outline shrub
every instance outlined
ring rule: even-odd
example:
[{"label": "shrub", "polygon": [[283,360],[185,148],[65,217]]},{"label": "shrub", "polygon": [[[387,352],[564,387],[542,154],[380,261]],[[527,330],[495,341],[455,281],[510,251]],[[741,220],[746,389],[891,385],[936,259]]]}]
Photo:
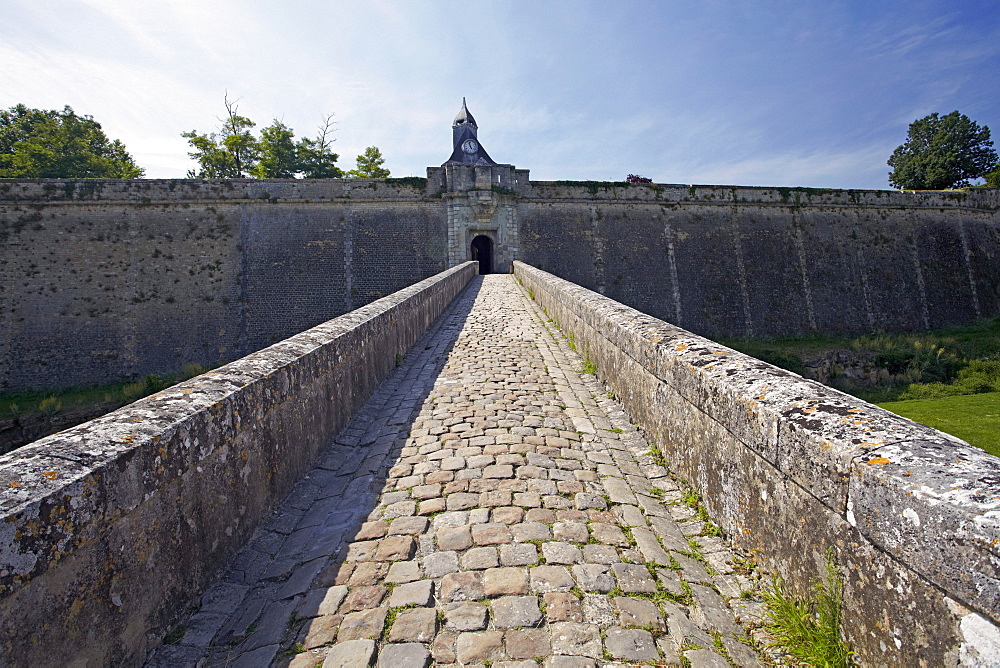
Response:
[{"label": "shrub", "polygon": [[180,374],[179,380],[186,380],[205,373],[206,369],[201,365],[197,363],[189,363],[184,366]]},{"label": "shrub", "polygon": [[122,399],[126,402],[131,402],[143,397],[147,394],[145,381],[140,381],[136,382],[128,383],[122,387],[121,394]]},{"label": "shrub", "polygon": [[39,410],[45,414],[51,416],[58,412],[62,407],[61,401],[54,396],[50,396],[40,401],[39,406]]}]

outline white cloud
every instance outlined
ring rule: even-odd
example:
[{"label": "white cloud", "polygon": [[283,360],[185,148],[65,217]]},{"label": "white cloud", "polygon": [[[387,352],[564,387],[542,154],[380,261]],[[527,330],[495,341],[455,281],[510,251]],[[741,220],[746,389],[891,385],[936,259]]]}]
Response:
[{"label": "white cloud", "polygon": [[54,3],[8,0],[0,35],[0,103],[53,108],[67,104],[98,119],[111,136],[122,139],[152,177],[182,176],[191,165],[182,130],[211,131],[222,108],[223,93],[241,98],[240,110],[264,126],[277,116],[302,135],[312,135],[322,113],[336,113],[336,147],[346,168],[367,145],[379,145],[393,174],[419,174],[450,154],[450,123],[464,94],[480,123],[483,142],[495,159],[531,169],[536,177],[559,179],[617,179],[632,171],[670,182],[717,181],[865,187],[884,187],[887,155],[905,136],[906,124],[925,113],[958,109],[1000,129],[1000,83],[984,74],[1000,66],[1000,5],[939,8],[929,2],[903,13],[871,6],[798,4],[791,8],[737,8],[723,3],[555,3],[451,4],[378,1],[167,0],[151,3],[99,0]]}]

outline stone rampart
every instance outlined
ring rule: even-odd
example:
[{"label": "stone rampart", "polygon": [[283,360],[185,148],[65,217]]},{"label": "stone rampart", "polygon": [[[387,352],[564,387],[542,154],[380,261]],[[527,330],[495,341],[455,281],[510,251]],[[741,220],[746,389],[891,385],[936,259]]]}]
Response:
[{"label": "stone rampart", "polygon": [[138,665],[192,598],[208,585],[310,465],[321,447],[331,441],[424,330],[476,273],[475,263],[468,262],[234,362],[90,422],[46,438],[0,458],[0,665],[43,665],[69,663],[96,665]]},{"label": "stone rampart", "polygon": [[832,549],[844,578],[844,630],[865,665],[953,665],[959,661],[992,666],[1000,657],[1000,460],[949,436],[737,352],[518,261],[513,272],[566,335],[572,333],[577,348],[595,364],[598,376],[630,410],[633,418],[660,446],[671,466],[690,481],[702,495],[710,515],[737,545],[752,552],[766,568],[778,572],[802,595],[823,572],[826,551]]},{"label": "stone rampart", "polygon": [[614,184],[573,184],[531,181],[518,185],[519,259],[688,330],[709,337],[761,337],[801,335],[805,333],[848,334],[937,328],[1000,315],[1000,190],[923,192]]},{"label": "stone rampart", "polygon": [[297,180],[0,180],[0,391],[95,384],[175,371],[190,362],[210,365],[238,358],[471,258],[471,240],[480,234],[492,238],[494,267],[504,272],[516,258],[703,336],[730,337],[922,330],[1000,316],[1000,190],[917,192],[531,181],[525,169],[452,165],[428,170],[428,178]]},{"label": "stone rampart", "polygon": [[440,198],[427,197],[425,179],[391,180],[179,181],[18,181],[0,180],[0,391],[90,385],[180,370],[187,363],[210,365],[231,361],[438,273],[446,268],[446,218]]}]

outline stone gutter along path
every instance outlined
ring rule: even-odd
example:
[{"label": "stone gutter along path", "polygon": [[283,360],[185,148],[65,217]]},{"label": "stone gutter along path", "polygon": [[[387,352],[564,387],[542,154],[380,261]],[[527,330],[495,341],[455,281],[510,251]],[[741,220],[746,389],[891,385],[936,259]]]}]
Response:
[{"label": "stone gutter along path", "polygon": [[761,665],[757,652],[744,642],[758,623],[762,605],[751,597],[758,583],[737,570],[741,561],[682,498],[683,490],[655,460],[646,441],[594,376],[582,372],[583,362],[509,274],[477,277],[425,334],[388,379],[201,600],[200,608],[150,656],[147,666],[377,666],[388,668],[481,664],[501,668],[563,668],[618,664]]}]

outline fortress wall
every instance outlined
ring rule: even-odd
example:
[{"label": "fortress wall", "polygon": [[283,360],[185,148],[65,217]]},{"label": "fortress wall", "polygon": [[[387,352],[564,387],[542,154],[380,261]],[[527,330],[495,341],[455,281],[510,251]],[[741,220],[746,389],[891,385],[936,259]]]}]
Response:
[{"label": "fortress wall", "polygon": [[99,665],[138,665],[192,598],[209,585],[280,500],[304,474],[324,445],[330,443],[414,342],[477,272],[475,263],[468,262],[265,349],[97,419],[0,456],[0,485],[5,490],[0,516],[0,664],[43,665],[77,662]]},{"label": "fortress wall", "polygon": [[425,196],[423,180],[403,179],[387,182],[379,180],[269,181],[0,181],[0,390],[99,384],[123,378],[176,371],[188,363],[215,364],[232,360],[433,275],[446,267],[446,216],[439,200]]},{"label": "fortress wall", "polygon": [[230,205],[199,207],[169,204],[98,203],[25,205],[0,203],[0,249],[0,338],[5,341],[0,359],[0,389],[96,384],[130,376],[178,370],[187,362],[207,363],[235,358],[242,352],[241,329],[242,286],[240,272],[239,213]]},{"label": "fortress wall", "polygon": [[[519,259],[704,336],[727,337],[916,330],[1000,315],[1000,190],[913,192],[616,184],[530,181],[525,170],[498,191],[474,169],[450,166],[451,184],[442,168],[428,169],[429,179],[356,180],[0,180],[0,391],[90,384],[181,369],[187,363],[214,364],[234,359],[441,271],[449,264],[448,216],[506,230]],[[464,197],[442,196],[444,189],[472,187],[482,187]],[[450,261],[469,256],[460,235]]]},{"label": "fortress wall", "polygon": [[601,378],[630,411],[633,418],[659,445],[672,467],[699,491],[710,514],[728,536],[766,567],[781,574],[798,594],[805,595],[812,580],[824,574],[824,554],[831,548],[845,580],[843,624],[849,642],[865,665],[953,665],[957,659],[976,665],[998,662],[1000,642],[1000,460],[949,436],[727,348],[518,261],[513,272],[566,334],[572,333],[579,351],[594,363]]},{"label": "fortress wall", "polygon": [[531,182],[518,189],[521,260],[702,335],[723,337],[796,335],[809,332],[854,333],[935,328],[1000,314],[1000,191],[913,193],[800,189],[609,185],[566,185],[555,182]]}]

